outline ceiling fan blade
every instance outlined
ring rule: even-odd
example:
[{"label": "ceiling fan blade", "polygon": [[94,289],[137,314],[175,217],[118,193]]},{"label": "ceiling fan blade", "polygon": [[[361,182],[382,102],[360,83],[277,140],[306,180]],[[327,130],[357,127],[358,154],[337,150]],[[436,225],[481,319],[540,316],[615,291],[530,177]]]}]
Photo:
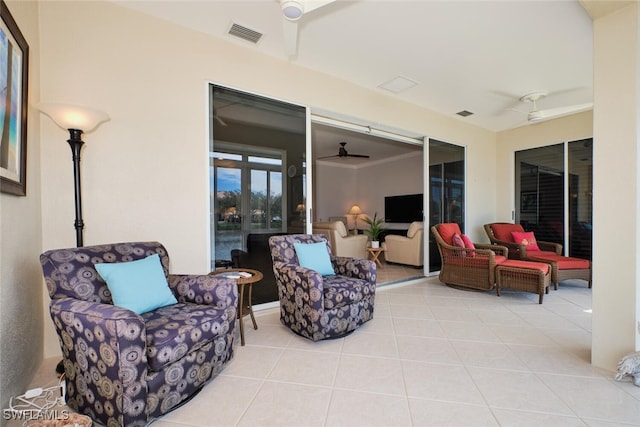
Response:
[{"label": "ceiling fan blade", "polygon": [[286,19],[283,19],[283,34],[285,54],[288,56],[292,56],[296,55],[297,51],[298,27],[297,22],[290,21]]},{"label": "ceiling fan blade", "polygon": [[366,155],[352,154],[348,154],[345,156],[342,157],[348,157],[365,158],[370,158],[370,156]]},{"label": "ceiling fan blade", "polygon": [[331,156],[326,156],[317,158],[316,160],[320,160],[334,158],[343,157],[338,155],[333,155]]},{"label": "ceiling fan blade", "polygon": [[314,10],[334,2],[336,0],[304,0],[306,1],[301,1],[304,10],[303,11],[304,14],[308,13]]},{"label": "ceiling fan blade", "polygon": [[553,108],[542,110],[537,111],[539,118],[538,120],[552,118],[575,113],[588,110],[593,107],[593,103],[586,103],[584,104],[580,104],[568,106]]}]

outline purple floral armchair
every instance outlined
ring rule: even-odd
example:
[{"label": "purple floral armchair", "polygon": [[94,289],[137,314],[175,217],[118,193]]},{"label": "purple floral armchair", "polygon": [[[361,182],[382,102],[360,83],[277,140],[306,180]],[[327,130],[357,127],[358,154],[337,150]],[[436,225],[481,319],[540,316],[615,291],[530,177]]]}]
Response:
[{"label": "purple floral armchair", "polygon": [[294,243],[309,243],[326,242],[327,252],[332,253],[325,235],[298,235],[271,236],[269,241],[280,302],[280,321],[296,333],[314,341],[343,336],[353,331],[366,322],[373,318],[376,284],[376,264],[370,260],[342,257],[330,256],[335,275],[322,276],[318,272],[300,266],[295,252]]},{"label": "purple floral armchair", "polygon": [[[237,308],[237,288],[233,280],[207,275],[177,275],[168,273],[169,257],[165,248],[158,242],[113,244],[47,251],[40,258],[48,292],[51,298],[50,313],[60,340],[65,372],[67,405],[107,426],[143,426],[189,399],[232,358]],[[158,253],[170,288],[179,303],[140,314],[113,305],[108,287],[94,267],[94,263],[113,263],[139,260]]]}]

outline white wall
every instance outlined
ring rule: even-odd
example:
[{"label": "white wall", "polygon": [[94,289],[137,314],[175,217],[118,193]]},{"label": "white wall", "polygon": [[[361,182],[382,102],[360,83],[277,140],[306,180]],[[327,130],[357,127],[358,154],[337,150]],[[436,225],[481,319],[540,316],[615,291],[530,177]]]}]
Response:
[{"label": "white wall", "polygon": [[384,196],[411,194],[423,193],[423,170],[422,151],[403,156],[358,169],[358,181],[357,196],[363,211],[372,217],[377,212],[379,217],[385,217]]},{"label": "white wall", "polygon": [[45,321],[42,304],[44,289],[38,256],[42,250],[41,233],[41,210],[39,114],[32,106],[38,103],[40,90],[39,79],[39,39],[37,6],[36,2],[8,1],[7,6],[28,44],[30,49],[27,145],[27,197],[0,194],[0,393],[1,408],[7,408],[10,397],[23,393],[40,364],[43,352],[43,325]]},{"label": "white wall", "polygon": [[357,169],[353,167],[333,164],[325,162],[316,162],[314,170],[314,210],[313,221],[327,221],[329,217],[338,216],[346,216],[352,206],[361,202],[357,199]]},{"label": "white wall", "polygon": [[[51,2],[39,2],[42,40],[42,101],[88,105],[108,112],[112,120],[86,136],[82,161],[84,214],[86,226],[85,241],[87,245],[105,242],[152,239],[162,241],[170,252],[173,272],[206,272],[209,266],[208,245],[207,100],[205,86],[209,81],[353,117],[361,117],[391,127],[468,145],[468,171],[472,178],[467,187],[477,208],[467,221],[478,228],[486,218],[494,218],[495,180],[495,134],[399,101],[377,90],[368,90],[331,77],[256,53],[252,50],[194,32],[109,4],[98,2]],[[43,246],[47,248],[74,246],[72,170],[69,149],[64,142],[67,136],[47,119],[42,120]],[[47,326],[46,355],[60,354],[52,328]]]}]

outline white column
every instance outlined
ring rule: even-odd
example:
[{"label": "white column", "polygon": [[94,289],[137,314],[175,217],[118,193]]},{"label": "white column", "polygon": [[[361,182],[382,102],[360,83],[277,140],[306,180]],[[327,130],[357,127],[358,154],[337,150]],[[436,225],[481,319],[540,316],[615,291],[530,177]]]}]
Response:
[{"label": "white column", "polygon": [[592,365],[614,371],[618,360],[627,353],[640,349],[640,229],[639,218],[640,208],[640,160],[638,143],[640,118],[640,70],[639,66],[640,40],[639,27],[640,9],[635,2],[625,8],[594,20],[594,183],[593,187],[594,201],[592,350]]}]

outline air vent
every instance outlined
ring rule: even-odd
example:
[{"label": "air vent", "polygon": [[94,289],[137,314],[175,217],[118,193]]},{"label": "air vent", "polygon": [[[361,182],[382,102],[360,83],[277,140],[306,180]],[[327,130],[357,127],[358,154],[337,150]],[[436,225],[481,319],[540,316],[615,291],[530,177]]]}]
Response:
[{"label": "air vent", "polygon": [[263,34],[259,32],[243,26],[235,23],[233,23],[229,29],[228,34],[232,35],[239,38],[249,41],[253,43],[257,43],[259,41]]},{"label": "air vent", "polygon": [[462,110],[462,111],[455,113],[458,115],[463,117],[467,117],[474,114],[474,113],[471,112],[466,110]]}]

